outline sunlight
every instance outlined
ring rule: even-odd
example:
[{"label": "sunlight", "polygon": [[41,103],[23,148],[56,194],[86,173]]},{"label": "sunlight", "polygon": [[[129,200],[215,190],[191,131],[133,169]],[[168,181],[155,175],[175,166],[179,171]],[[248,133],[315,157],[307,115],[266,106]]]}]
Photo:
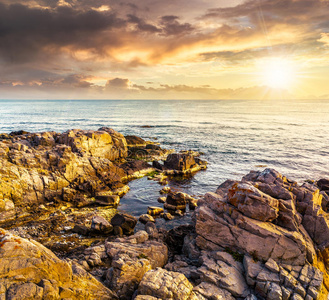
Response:
[{"label": "sunlight", "polygon": [[261,67],[262,69],[262,78],[263,84],[272,88],[277,88],[279,89],[292,87],[297,75],[294,67],[292,62],[288,60],[279,58],[273,58],[269,60],[264,62],[263,62]]}]

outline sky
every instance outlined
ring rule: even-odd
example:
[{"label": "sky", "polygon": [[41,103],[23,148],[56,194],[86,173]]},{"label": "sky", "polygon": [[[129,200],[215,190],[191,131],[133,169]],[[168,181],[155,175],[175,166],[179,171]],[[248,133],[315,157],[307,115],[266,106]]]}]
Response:
[{"label": "sky", "polygon": [[141,0],[0,0],[0,99],[329,99],[329,0]]}]

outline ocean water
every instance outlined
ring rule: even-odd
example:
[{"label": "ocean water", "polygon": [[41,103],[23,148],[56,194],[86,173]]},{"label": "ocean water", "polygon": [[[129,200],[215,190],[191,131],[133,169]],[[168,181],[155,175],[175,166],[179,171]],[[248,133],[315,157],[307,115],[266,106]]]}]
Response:
[{"label": "ocean water", "polygon": [[[317,179],[329,176],[329,101],[322,100],[268,101],[235,100],[229,101],[122,101],[22,101],[2,100],[0,104],[0,132],[9,132],[23,129],[32,132],[53,131],[62,132],[72,128],[89,129],[97,129],[103,126],[110,127],[126,135],[137,135],[150,140],[156,139],[163,147],[184,150],[189,149],[204,152],[202,158],[208,160],[208,169],[198,173],[191,179],[169,184],[175,188],[196,195],[201,195],[208,191],[214,191],[218,185],[227,179],[239,179],[251,170],[261,170],[267,167],[274,168],[288,177],[301,183],[307,179]],[[158,205],[157,200],[161,186],[144,178],[130,183],[131,191],[122,199],[120,208],[137,216],[146,212],[147,205]],[[147,124],[151,128],[142,128]]]}]

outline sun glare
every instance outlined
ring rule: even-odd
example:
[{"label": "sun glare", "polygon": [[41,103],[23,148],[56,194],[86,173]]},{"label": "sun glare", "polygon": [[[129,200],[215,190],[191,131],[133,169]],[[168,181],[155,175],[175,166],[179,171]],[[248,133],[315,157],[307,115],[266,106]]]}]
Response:
[{"label": "sun glare", "polygon": [[263,84],[272,88],[282,89],[286,89],[292,86],[296,78],[296,72],[291,61],[288,61],[284,59],[275,58],[277,59],[272,59],[262,64],[262,76]]}]

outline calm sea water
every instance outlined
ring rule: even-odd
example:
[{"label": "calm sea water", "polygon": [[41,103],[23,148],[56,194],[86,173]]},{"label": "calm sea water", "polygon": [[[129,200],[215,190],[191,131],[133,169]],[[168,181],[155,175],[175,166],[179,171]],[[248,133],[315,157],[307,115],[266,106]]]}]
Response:
[{"label": "calm sea water", "polygon": [[[203,158],[210,163],[207,171],[200,172],[192,179],[170,185],[195,195],[201,195],[208,191],[214,191],[219,184],[228,178],[238,179],[251,170],[264,169],[265,166],[274,168],[290,178],[301,182],[306,179],[316,179],[329,176],[329,101],[318,100],[306,101],[150,101],[9,101],[0,101],[0,132],[9,132],[22,129],[33,132],[38,132],[50,130],[60,132],[73,128],[94,129],[104,126],[110,127],[126,135],[137,135],[150,140],[156,138],[164,147],[178,149],[190,149],[204,152]],[[157,204],[158,191],[161,187],[156,183],[145,178],[130,183],[131,191],[121,200],[121,209],[126,210],[136,215],[146,212],[146,206]],[[152,128],[141,128],[148,124]]]}]

